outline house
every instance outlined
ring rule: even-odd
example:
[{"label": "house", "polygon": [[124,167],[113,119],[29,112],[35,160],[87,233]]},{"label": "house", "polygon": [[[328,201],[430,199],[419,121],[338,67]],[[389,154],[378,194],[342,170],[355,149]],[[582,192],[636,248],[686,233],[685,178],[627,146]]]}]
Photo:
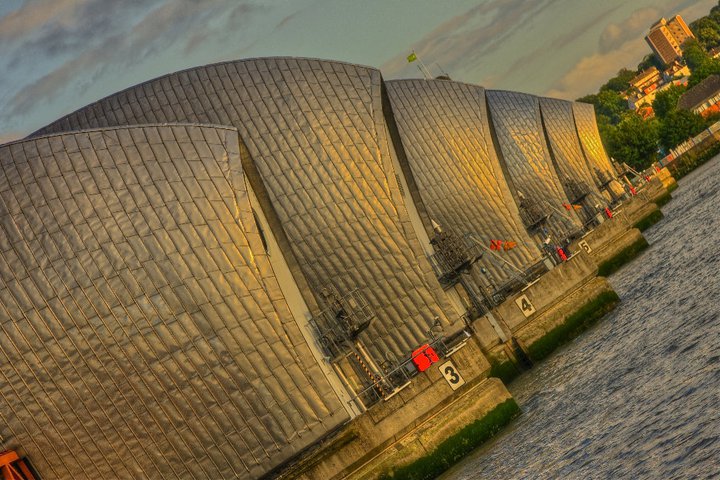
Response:
[{"label": "house", "polygon": [[720,100],[720,75],[711,75],[697,85],[690,89],[681,96],[678,101],[678,109],[688,110],[704,116],[720,111],[720,105],[717,104]]}]

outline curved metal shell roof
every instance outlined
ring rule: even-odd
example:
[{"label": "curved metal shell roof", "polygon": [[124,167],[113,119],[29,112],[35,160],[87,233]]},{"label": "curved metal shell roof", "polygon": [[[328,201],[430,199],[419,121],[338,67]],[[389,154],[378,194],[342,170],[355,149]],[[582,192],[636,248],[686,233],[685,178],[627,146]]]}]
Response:
[{"label": "curved metal shell roof", "polygon": [[[489,246],[490,240],[495,239],[517,241],[518,247],[502,255],[523,271],[541,259],[539,250],[525,229],[498,160],[489,130],[484,88],[476,86],[443,80],[418,80],[386,81],[395,120],[398,126],[406,158],[429,217],[443,226],[451,228],[458,234],[475,233]],[[483,263],[497,285],[509,280],[509,271],[498,266],[499,262],[489,262],[484,258]]]},{"label": "curved metal shell roof", "polygon": [[574,102],[572,104],[577,129],[581,144],[589,164],[591,170],[597,180],[599,186],[604,181],[596,174],[596,168],[610,178],[615,178],[616,174],[604,147],[600,137],[596,121],[594,106],[590,104]]},{"label": "curved metal shell roof", "polygon": [[50,125],[44,131],[133,123],[189,121],[236,126],[259,172],[301,268],[316,296],[323,286],[333,283],[342,293],[358,287],[369,297],[378,317],[363,337],[376,355],[405,355],[424,342],[435,315],[447,324],[455,314],[433,274],[412,227],[400,193],[392,163],[393,150],[389,142],[381,98],[382,79],[379,70],[337,62],[289,58],[270,58],[238,61],[192,69],[153,80],[92,104]]},{"label": "curved metal shell roof", "polygon": [[572,231],[582,227],[581,223],[574,211],[567,212],[562,205],[569,202],[550,158],[543,131],[538,98],[532,95],[514,92],[489,90],[486,92],[491,120],[501,152],[501,158],[507,170],[511,186],[547,213],[554,212],[548,223],[548,228],[560,238],[566,238]]},{"label": "curved metal shell roof", "polygon": [[175,125],[108,129],[51,136],[0,146],[0,364],[0,449],[21,447],[44,478],[257,478],[347,419],[347,415],[306,344],[279,288],[254,223],[240,162],[241,147],[236,130],[205,126]]},{"label": "curved metal shell roof", "polygon": [[[543,122],[554,164],[563,184],[566,178],[582,181],[590,188],[594,197],[599,200],[603,198],[601,193],[597,187],[594,174],[589,167],[581,146],[575,123],[573,112],[573,103],[565,100],[541,97],[539,101]],[[569,196],[571,192],[566,192]]]}]

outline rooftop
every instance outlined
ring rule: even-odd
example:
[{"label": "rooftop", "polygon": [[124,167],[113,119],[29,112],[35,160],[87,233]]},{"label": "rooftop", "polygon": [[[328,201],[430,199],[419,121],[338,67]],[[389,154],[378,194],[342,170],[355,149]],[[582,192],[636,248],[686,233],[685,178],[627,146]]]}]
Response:
[{"label": "rooftop", "polygon": [[692,110],[702,104],[707,99],[715,95],[720,92],[720,75],[711,75],[705,79],[700,83],[683,94],[678,101],[678,109]]}]

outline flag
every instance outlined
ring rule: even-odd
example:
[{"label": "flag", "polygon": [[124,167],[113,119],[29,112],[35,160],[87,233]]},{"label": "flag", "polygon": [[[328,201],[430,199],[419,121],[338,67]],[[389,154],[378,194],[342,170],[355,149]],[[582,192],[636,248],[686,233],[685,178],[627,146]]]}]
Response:
[{"label": "flag", "polygon": [[574,210],[581,210],[583,208],[582,205],[573,204],[572,207],[573,205]]},{"label": "flag", "polygon": [[516,247],[517,245],[517,243],[513,241],[505,241],[504,248],[505,251],[511,250],[511,249]]},{"label": "flag", "polygon": [[499,251],[503,248],[502,247],[503,242],[500,240],[491,240],[490,245],[490,249]]},{"label": "flag", "polygon": [[417,60],[417,56],[415,52],[412,52],[411,54],[407,56],[407,59],[408,63],[411,63]]}]

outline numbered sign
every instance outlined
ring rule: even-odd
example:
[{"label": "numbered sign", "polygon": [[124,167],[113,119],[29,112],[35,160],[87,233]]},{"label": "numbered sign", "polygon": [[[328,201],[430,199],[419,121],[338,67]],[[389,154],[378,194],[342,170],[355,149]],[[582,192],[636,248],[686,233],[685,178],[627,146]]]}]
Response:
[{"label": "numbered sign", "polygon": [[452,361],[448,361],[440,365],[439,369],[442,374],[449,385],[454,390],[455,390],[466,383],[455,366]]},{"label": "numbered sign", "polygon": [[535,308],[526,295],[522,295],[515,300],[515,302],[522,312],[525,317],[530,317],[536,310]]},{"label": "numbered sign", "polygon": [[588,254],[592,252],[593,250],[585,240],[582,240],[578,242],[578,246],[584,250]]}]

